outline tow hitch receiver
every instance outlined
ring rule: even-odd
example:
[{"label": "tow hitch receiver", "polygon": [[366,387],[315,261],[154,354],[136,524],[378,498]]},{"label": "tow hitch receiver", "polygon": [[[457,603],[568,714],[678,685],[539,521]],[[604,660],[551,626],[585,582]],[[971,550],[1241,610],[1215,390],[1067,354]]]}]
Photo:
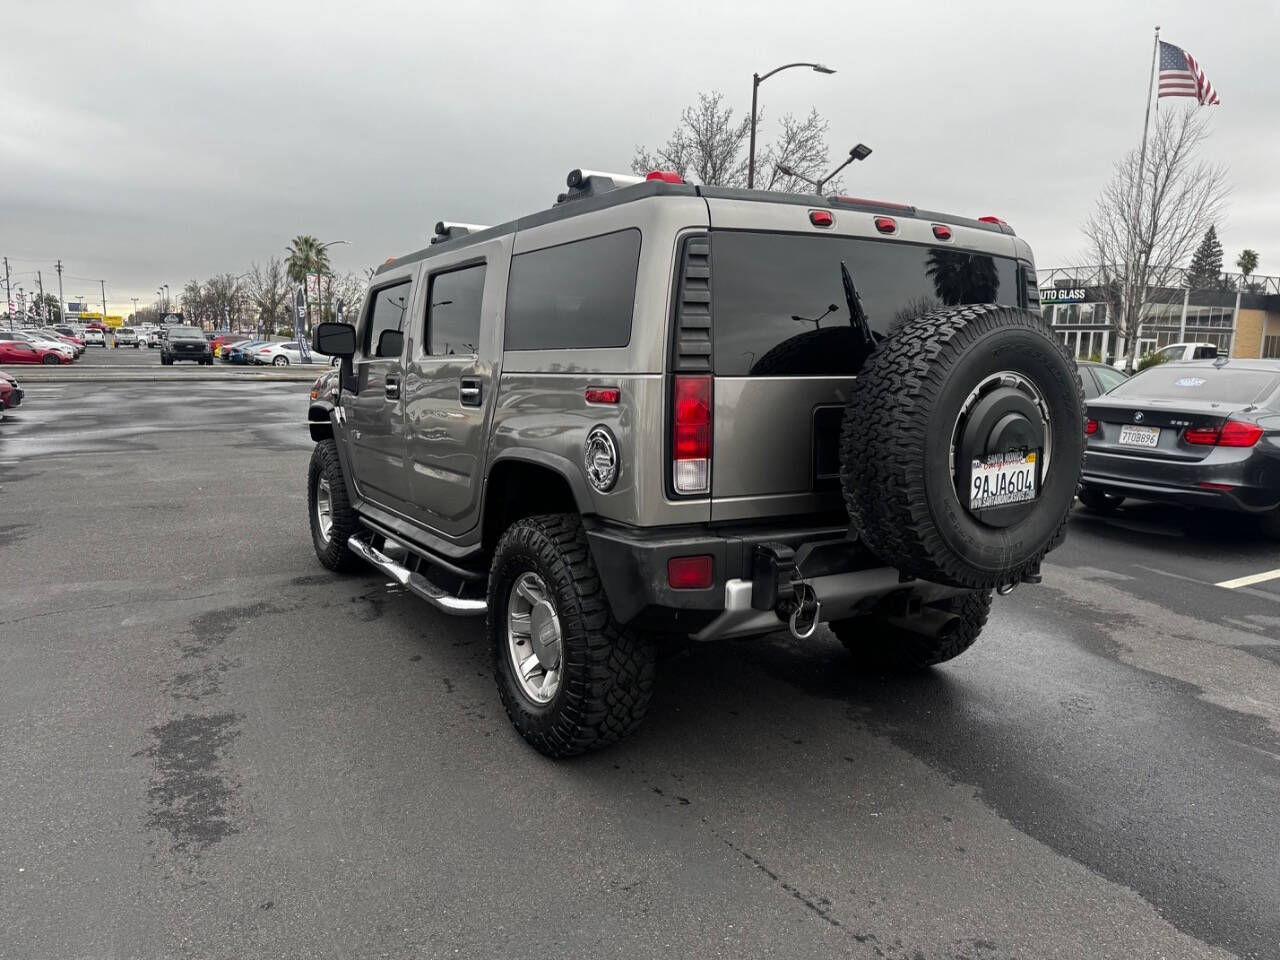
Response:
[{"label": "tow hitch receiver", "polygon": [[821,604],[812,586],[797,577],[795,551],[783,543],[770,542],[757,545],[753,563],[751,605],[754,610],[775,612],[779,619],[787,623],[793,636],[799,639],[806,639],[814,634],[820,621]]}]

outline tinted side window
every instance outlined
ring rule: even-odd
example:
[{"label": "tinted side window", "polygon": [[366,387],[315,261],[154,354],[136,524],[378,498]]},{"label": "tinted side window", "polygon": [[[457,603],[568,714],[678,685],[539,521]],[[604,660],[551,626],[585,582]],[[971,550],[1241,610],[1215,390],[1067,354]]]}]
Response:
[{"label": "tinted side window", "polygon": [[641,238],[639,230],[631,229],[514,256],[511,265],[506,313],[505,350],[621,347],[629,343]]},{"label": "tinted side window", "polygon": [[949,248],[915,246],[897,242],[844,237],[716,231],[712,234],[713,361],[717,375],[841,375],[854,373],[862,358],[842,277],[842,262],[847,268],[868,323],[877,340],[903,322],[939,306],[991,302],[1017,306],[1019,299],[1017,268],[1013,259]]},{"label": "tinted side window", "polygon": [[485,276],[485,265],[477,265],[435,275],[431,278],[427,322],[427,352],[434,356],[476,353],[478,349],[481,309]]},{"label": "tinted side window", "polygon": [[1099,381],[1103,391],[1109,391],[1123,382],[1128,378],[1122,372],[1109,368],[1104,367],[1094,368],[1094,373]]},{"label": "tinted side window", "polygon": [[385,335],[403,331],[404,319],[409,306],[410,282],[406,281],[372,292],[370,299],[370,315],[366,326],[364,342],[364,354],[368,357],[399,357],[402,338]]},{"label": "tinted side window", "polygon": [[1092,369],[1087,367],[1079,367],[1078,370],[1081,377],[1084,399],[1093,399],[1099,396],[1100,392],[1096,378]]}]

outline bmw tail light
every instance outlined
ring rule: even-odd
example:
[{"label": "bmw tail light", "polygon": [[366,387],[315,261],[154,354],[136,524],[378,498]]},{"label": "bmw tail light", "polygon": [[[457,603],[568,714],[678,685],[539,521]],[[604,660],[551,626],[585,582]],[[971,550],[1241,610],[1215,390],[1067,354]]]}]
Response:
[{"label": "bmw tail light", "polygon": [[709,492],[712,442],[712,377],[708,375],[678,375],[674,378],[673,401],[673,427],[672,436],[673,486],[678,494],[705,494]]},{"label": "bmw tail light", "polygon": [[1218,442],[1218,446],[1237,447],[1250,447],[1256,444],[1261,438],[1264,432],[1262,427],[1253,423],[1233,420],[1229,420],[1223,425]]}]

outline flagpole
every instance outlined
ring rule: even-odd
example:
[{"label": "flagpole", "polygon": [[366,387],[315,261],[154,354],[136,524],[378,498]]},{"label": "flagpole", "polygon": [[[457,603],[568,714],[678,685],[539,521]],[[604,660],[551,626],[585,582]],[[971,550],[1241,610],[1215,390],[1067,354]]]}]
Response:
[{"label": "flagpole", "polygon": [[1138,177],[1139,200],[1138,205],[1140,209],[1145,163],[1145,158],[1148,136],[1148,132],[1156,63],[1159,41],[1160,26],[1156,24],[1153,44],[1153,48],[1145,115],[1143,136],[1141,144]]},{"label": "flagpole", "polygon": [[[1154,36],[1143,132],[1140,151],[1136,187],[1137,193],[1136,202],[1133,212],[1133,225],[1131,229],[1131,235],[1135,240],[1143,225],[1142,209],[1146,151],[1148,138],[1149,123],[1159,41],[1160,26],[1156,24]],[[1125,342],[1120,345],[1129,358],[1130,370],[1141,327],[1141,317],[1134,318],[1124,317],[1124,331],[1128,336],[1122,339],[1133,342]],[[1128,255],[1128,262],[1125,266],[1125,285],[1132,286],[1135,282],[1136,257],[1137,251],[1131,246]],[[1127,301],[1132,302],[1132,297],[1126,296]]]}]

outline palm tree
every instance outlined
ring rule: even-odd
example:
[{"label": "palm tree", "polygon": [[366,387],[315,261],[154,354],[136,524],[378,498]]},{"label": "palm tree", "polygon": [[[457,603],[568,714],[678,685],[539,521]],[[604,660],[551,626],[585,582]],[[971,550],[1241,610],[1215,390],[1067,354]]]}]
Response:
[{"label": "palm tree", "polygon": [[1251,249],[1244,249],[1235,263],[1241,272],[1243,279],[1242,287],[1247,290],[1253,290],[1248,278],[1257,269],[1259,258],[1257,252]]},{"label": "palm tree", "polygon": [[999,285],[999,278],[993,259],[987,256],[935,248],[931,248],[928,255],[926,274],[932,280],[936,295],[945,305],[953,305],[995,302]]},{"label": "palm tree", "polygon": [[320,296],[321,278],[330,271],[330,262],[326,247],[316,237],[309,235],[298,235],[286,249],[286,266],[288,278],[291,282],[305,286],[308,275],[317,274],[317,290],[318,308],[322,315],[316,319],[323,320],[323,302]]}]

